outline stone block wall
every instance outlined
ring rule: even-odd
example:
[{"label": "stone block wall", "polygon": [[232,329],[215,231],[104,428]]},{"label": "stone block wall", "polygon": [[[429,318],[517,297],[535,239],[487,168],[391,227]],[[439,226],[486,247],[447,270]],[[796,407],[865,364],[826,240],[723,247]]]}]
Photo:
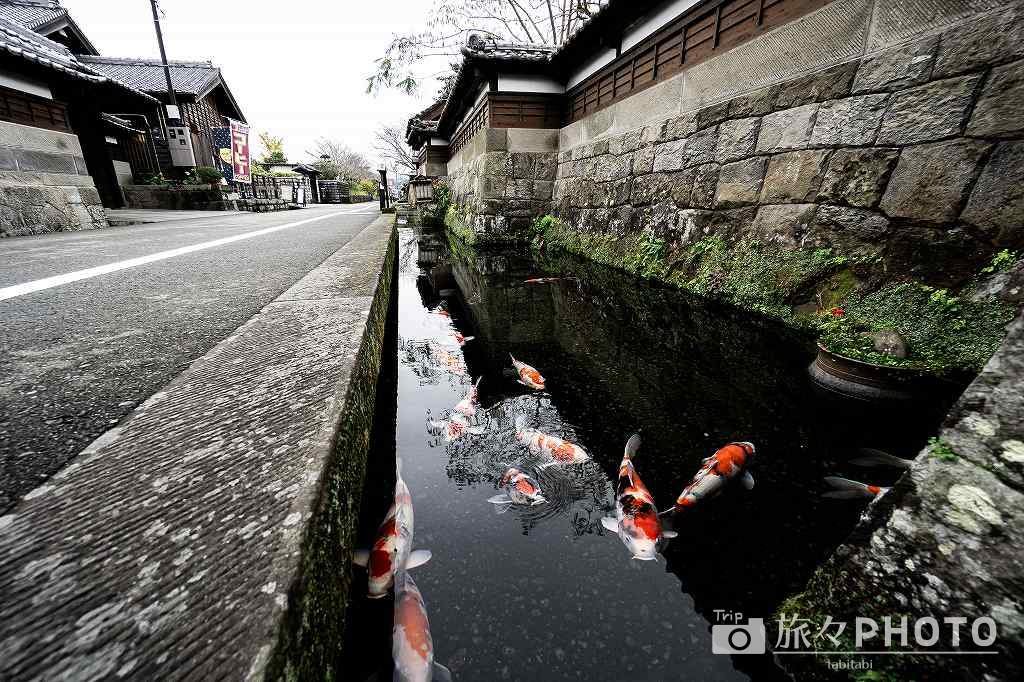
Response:
[{"label": "stone block wall", "polygon": [[938,252],[944,269],[961,259],[971,268],[1001,248],[1024,248],[1024,10],[1021,2],[1007,6],[935,35],[925,36],[872,55],[560,152],[552,209],[569,227],[586,232],[626,234],[644,232],[680,250],[711,234],[730,239],[749,237],[790,247],[834,247],[849,255],[878,255],[906,270],[929,269]]},{"label": "stone block wall", "polygon": [[557,131],[549,130],[484,128],[466,146],[466,150],[475,150],[476,154],[463,152],[456,164],[449,164],[449,181],[452,191],[452,202],[455,209],[449,217],[449,227],[471,242],[483,242],[525,235],[534,220],[550,211],[557,169]]},{"label": "stone block wall", "polygon": [[87,170],[78,138],[74,135],[0,121],[0,237],[17,236],[103,227],[107,226],[105,213],[95,186]]}]

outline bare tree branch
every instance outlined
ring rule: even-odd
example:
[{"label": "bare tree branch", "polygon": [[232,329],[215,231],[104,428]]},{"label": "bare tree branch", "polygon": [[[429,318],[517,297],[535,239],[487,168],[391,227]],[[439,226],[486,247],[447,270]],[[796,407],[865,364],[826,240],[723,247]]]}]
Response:
[{"label": "bare tree branch", "polygon": [[404,170],[410,175],[415,175],[417,168],[417,158],[413,154],[411,149],[406,145],[402,129],[397,126],[383,126],[375,132],[375,143],[374,150],[398,168]]}]

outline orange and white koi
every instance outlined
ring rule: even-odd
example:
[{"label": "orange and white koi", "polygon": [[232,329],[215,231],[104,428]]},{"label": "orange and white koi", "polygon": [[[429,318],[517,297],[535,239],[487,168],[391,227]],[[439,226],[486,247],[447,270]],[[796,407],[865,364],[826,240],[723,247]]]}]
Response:
[{"label": "orange and white koi", "polygon": [[425,603],[421,593],[415,583],[406,571],[400,571],[395,580],[395,597],[392,648],[394,667],[393,681],[398,682],[431,682],[435,680],[442,682],[451,680],[451,673],[447,668],[435,662],[432,638]]},{"label": "orange and white koi", "polygon": [[469,422],[460,414],[454,414],[446,420],[441,421],[431,420],[428,423],[428,430],[435,435],[443,435],[446,441],[450,443],[463,437],[468,434],[481,435],[486,431],[483,427],[478,427],[470,426]]},{"label": "orange and white koi", "polygon": [[604,517],[601,521],[604,528],[618,535],[635,559],[648,561],[657,559],[657,552],[664,541],[676,537],[676,531],[663,530],[655,505],[653,497],[638,475],[632,461],[640,445],[641,441],[639,434],[634,434],[627,442],[620,467],[616,489],[616,518]]},{"label": "orange and white koi", "polygon": [[399,571],[414,568],[427,562],[432,557],[429,550],[412,550],[414,518],[411,495],[400,475],[396,483],[394,500],[378,532],[378,536],[371,550],[357,550],[354,554],[353,563],[367,568],[369,574],[368,585],[368,596],[372,599],[383,598],[394,583],[395,574]]},{"label": "orange and white koi", "polygon": [[539,482],[516,467],[509,467],[498,484],[506,488],[506,493],[487,499],[490,503],[498,505],[538,505],[547,501],[542,492]]},{"label": "orange and white koi", "polygon": [[482,377],[479,377],[466,395],[453,409],[467,417],[471,417],[475,416],[478,397],[478,388]]},{"label": "orange and white koi", "polygon": [[465,336],[460,332],[454,329],[451,334],[452,337],[458,344],[460,346],[464,345],[466,342],[474,340],[476,336]]},{"label": "orange and white koi", "polygon": [[515,420],[517,440],[526,444],[532,453],[538,454],[552,461],[548,464],[544,465],[580,463],[591,459],[590,455],[580,446],[557,437],[545,434],[537,430],[526,428],[526,416],[518,415]]},{"label": "orange and white koi", "polygon": [[837,490],[822,493],[823,497],[842,499],[873,498],[877,497],[889,491],[890,487],[882,487],[864,483],[836,476],[825,476],[824,481]]},{"label": "orange and white koi", "polygon": [[754,479],[746,469],[751,462],[756,452],[755,446],[749,442],[732,442],[716,451],[712,456],[703,460],[702,466],[678,497],[673,507],[661,513],[679,512],[692,507],[702,500],[720,493],[728,481],[737,477],[748,491],[754,487]]},{"label": "orange and white koi", "polygon": [[510,358],[512,359],[512,363],[519,377],[518,382],[523,385],[536,390],[543,390],[545,387],[545,379],[536,369],[531,366],[516,360],[510,353]]},{"label": "orange and white koi", "polygon": [[433,356],[443,368],[455,375],[460,376],[466,375],[466,368],[464,360],[459,356],[455,355],[449,351],[442,348],[435,348],[432,353]]}]

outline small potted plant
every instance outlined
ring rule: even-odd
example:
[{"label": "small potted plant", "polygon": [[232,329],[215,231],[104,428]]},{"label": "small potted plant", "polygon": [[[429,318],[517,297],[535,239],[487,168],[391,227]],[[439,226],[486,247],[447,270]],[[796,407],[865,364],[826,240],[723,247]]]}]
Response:
[{"label": "small potted plant", "polygon": [[223,180],[223,175],[218,169],[208,166],[200,166],[195,169],[196,176],[200,182],[208,184],[214,189],[219,188]]}]

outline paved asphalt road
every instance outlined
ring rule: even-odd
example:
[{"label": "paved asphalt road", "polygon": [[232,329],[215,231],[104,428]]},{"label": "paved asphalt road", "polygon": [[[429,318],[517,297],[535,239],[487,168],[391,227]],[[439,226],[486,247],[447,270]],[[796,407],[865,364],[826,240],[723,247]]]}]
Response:
[{"label": "paved asphalt road", "polygon": [[[93,440],[321,262],[379,215],[375,203],[349,206],[318,206],[299,211],[221,216],[148,225],[0,240],[0,300],[0,330],[0,515],[21,497],[57,471]],[[319,217],[323,219],[27,293],[12,286]]]}]

